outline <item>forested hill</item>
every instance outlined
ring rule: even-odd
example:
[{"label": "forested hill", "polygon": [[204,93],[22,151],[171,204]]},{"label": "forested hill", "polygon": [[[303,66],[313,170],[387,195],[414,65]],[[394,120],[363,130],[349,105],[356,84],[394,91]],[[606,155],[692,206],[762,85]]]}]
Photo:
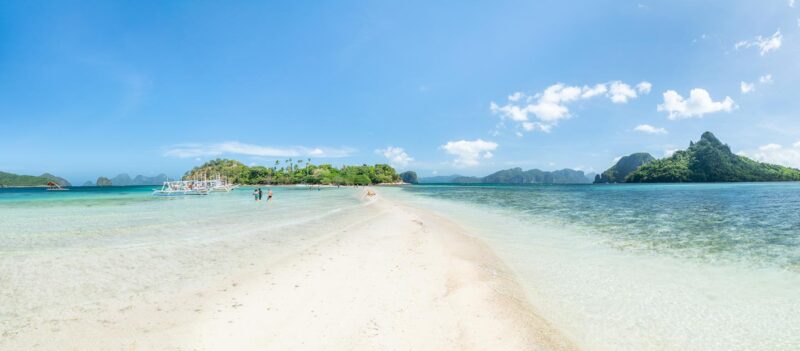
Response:
[{"label": "forested hill", "polygon": [[219,175],[237,184],[322,184],[363,185],[400,182],[401,178],[391,166],[383,164],[335,167],[329,164],[316,165],[311,163],[311,159],[277,161],[271,167],[257,166],[249,167],[235,160],[223,159],[215,159],[184,173],[183,179],[193,179],[214,178]]},{"label": "forested hill", "polygon": [[675,152],[672,156],[645,164],[626,177],[626,182],[640,183],[649,182],[740,182],[773,181],[800,181],[800,170],[782,166],[758,162],[732,153],[729,147],[721,142],[710,132],[704,132],[698,142],[689,144],[688,149]]},{"label": "forested hill", "polygon": [[46,186],[48,182],[53,182],[63,186],[70,186],[71,184],[66,180],[48,173],[45,173],[39,176],[21,175],[14,174],[12,173],[0,172],[0,186],[14,187],[35,186]]},{"label": "forested hill", "polygon": [[616,164],[601,174],[596,176],[594,183],[623,183],[628,175],[632,173],[643,165],[655,160],[653,156],[648,153],[636,153],[622,157],[616,162]]}]

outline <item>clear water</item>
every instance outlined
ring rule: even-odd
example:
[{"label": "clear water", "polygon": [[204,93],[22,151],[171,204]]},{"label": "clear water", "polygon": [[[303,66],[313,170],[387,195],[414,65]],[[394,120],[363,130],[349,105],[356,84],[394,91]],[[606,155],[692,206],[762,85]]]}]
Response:
[{"label": "clear water", "polygon": [[[800,350],[800,183],[762,184],[625,185],[615,186],[448,186],[430,185],[380,189],[380,195],[440,213],[484,240],[502,257],[523,287],[534,310],[586,350]],[[345,188],[313,191],[303,188],[274,188],[275,199],[271,204],[255,203],[248,188],[229,193],[173,198],[151,197],[151,187],[125,187],[117,188],[75,188],[67,192],[47,192],[42,189],[0,189],[0,335],[100,311],[114,311],[142,301],[156,301],[162,296],[192,292],[266,259],[277,260],[314,240],[324,239],[331,229],[370,216],[359,191]]]},{"label": "clear water", "polygon": [[781,183],[749,184],[677,184],[600,186],[580,185],[548,186],[423,186],[404,188],[405,191],[425,196],[503,209],[524,220],[555,226],[581,226],[584,232],[618,248],[648,250],[664,254],[709,261],[743,261],[758,265],[780,267],[800,271],[800,183]]},{"label": "clear water", "polygon": [[440,213],[467,227],[470,232],[488,241],[508,264],[525,289],[534,308],[583,348],[595,350],[800,350],[800,183],[770,183],[766,184],[702,184],[597,186],[585,185],[511,186],[474,185],[470,186],[426,185],[389,190],[387,195]]},{"label": "clear water", "polygon": [[97,312],[121,310],[142,301],[158,301],[161,297],[186,294],[265,260],[278,259],[309,242],[324,237],[332,226],[352,221],[364,204],[357,191],[350,189],[273,188],[275,196],[271,203],[253,201],[252,188],[239,189],[229,193],[215,193],[207,196],[151,197],[152,187],[118,187],[110,188],[76,187],[67,192],[49,192],[42,189],[0,189],[0,327],[0,335],[14,335],[19,329],[36,327],[45,323],[74,319]]}]

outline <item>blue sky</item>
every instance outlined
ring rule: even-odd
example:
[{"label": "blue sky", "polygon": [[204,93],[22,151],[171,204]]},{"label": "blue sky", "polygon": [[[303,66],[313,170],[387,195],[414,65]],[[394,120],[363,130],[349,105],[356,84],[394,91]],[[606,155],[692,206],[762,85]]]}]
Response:
[{"label": "blue sky", "polygon": [[218,157],[234,158],[249,164],[270,164],[290,157],[337,164],[388,162],[424,175],[449,174],[481,175],[508,167],[602,171],[621,155],[644,150],[659,158],[710,130],[737,151],[762,160],[800,167],[800,93],[800,5],[787,1],[638,1],[434,2],[430,1],[380,2],[335,1],[253,2],[7,2],[0,5],[0,170],[26,174],[55,173],[77,183],[120,173],[176,176],[206,160]]}]

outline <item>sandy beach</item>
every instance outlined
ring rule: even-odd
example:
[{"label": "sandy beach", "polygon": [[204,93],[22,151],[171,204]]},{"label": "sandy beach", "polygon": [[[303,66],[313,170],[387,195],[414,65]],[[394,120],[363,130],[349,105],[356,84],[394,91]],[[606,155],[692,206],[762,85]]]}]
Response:
[{"label": "sandy beach", "polygon": [[130,299],[100,313],[72,311],[62,320],[4,332],[1,349],[82,350],[497,350],[574,350],[572,343],[561,335],[529,305],[510,272],[485,244],[469,235],[462,227],[433,214],[379,196],[360,210],[364,213],[349,223],[329,228],[328,233],[279,257],[271,256],[232,272],[221,281],[193,290],[191,294]]}]

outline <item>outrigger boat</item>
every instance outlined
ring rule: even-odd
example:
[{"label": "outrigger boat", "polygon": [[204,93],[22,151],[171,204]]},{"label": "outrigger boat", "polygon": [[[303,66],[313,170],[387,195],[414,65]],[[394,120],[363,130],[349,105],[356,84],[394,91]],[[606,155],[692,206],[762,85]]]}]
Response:
[{"label": "outrigger boat", "polygon": [[61,187],[60,185],[54,182],[51,181],[47,183],[47,191],[67,191],[70,189]]},{"label": "outrigger boat", "polygon": [[239,187],[236,185],[230,183],[219,175],[217,175],[217,179],[209,180],[204,181],[207,188],[212,192],[229,192]]},{"label": "outrigger boat", "polygon": [[208,195],[209,191],[210,191],[205,181],[191,180],[185,181],[170,181],[164,182],[161,189],[157,189],[153,191],[153,195],[158,196],[171,196],[194,195]]}]

